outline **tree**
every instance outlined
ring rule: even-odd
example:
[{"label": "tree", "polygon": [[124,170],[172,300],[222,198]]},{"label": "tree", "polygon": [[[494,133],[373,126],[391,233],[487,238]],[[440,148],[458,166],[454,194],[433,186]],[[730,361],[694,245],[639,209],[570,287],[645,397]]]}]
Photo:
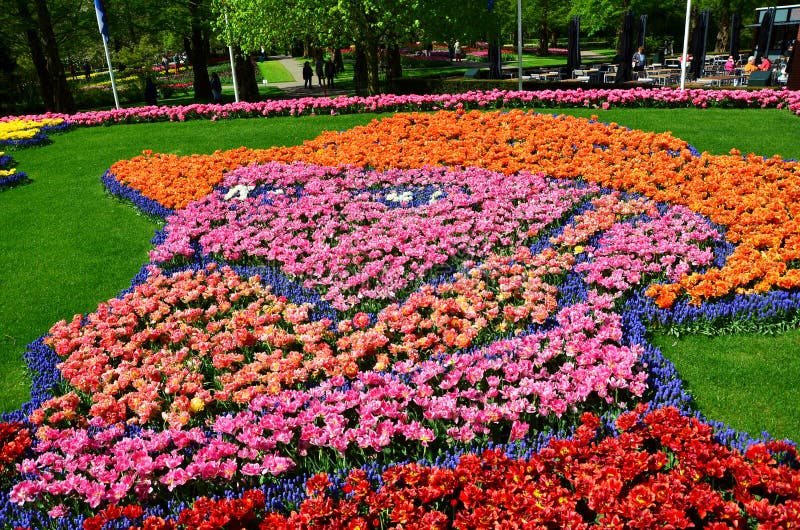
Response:
[{"label": "tree", "polygon": [[218,31],[246,51],[253,51],[262,46],[289,47],[293,38],[298,38],[307,43],[307,47],[326,48],[337,46],[343,41],[353,42],[364,58],[365,76],[369,93],[377,93],[379,89],[379,78],[380,48],[387,49],[412,36],[417,26],[413,14],[423,8],[418,0],[313,0],[308,2],[269,0],[221,0],[214,6],[219,14],[215,26]]},{"label": "tree", "polygon": [[60,57],[59,46],[53,26],[50,10],[45,0],[35,0],[31,10],[29,4],[23,0],[16,0],[17,17],[23,26],[32,59],[39,81],[42,99],[46,110],[57,112],[70,113],[75,111],[74,100],[67,84],[63,65]]},{"label": "tree", "polygon": [[[618,2],[611,0],[573,0],[573,13],[581,16],[581,30],[588,35],[603,35],[616,34],[615,43],[619,44],[619,37],[625,12],[629,9],[633,11],[637,21],[639,15],[650,15],[648,19],[647,34],[651,36],[651,42],[657,39],[660,45],[665,38],[674,41],[682,41],[685,16],[685,0],[625,0]],[[652,52],[656,50],[649,49],[645,51]]]},{"label": "tree", "polygon": [[731,17],[734,13],[738,13],[742,16],[742,20],[749,20],[753,15],[757,7],[770,4],[758,1],[750,0],[709,0],[701,4],[700,8],[706,8],[711,10],[711,17],[717,29],[714,41],[714,49],[719,52],[728,50],[731,31]]},{"label": "tree", "polygon": [[523,21],[524,27],[535,27],[538,41],[538,54],[547,56],[549,47],[555,45],[559,32],[568,26],[572,7],[572,2],[560,2],[553,0],[528,0],[523,6]]},{"label": "tree", "polygon": [[202,0],[187,0],[190,24],[190,37],[184,37],[184,45],[188,59],[193,67],[194,95],[196,101],[211,101],[212,97],[210,81],[208,71],[208,61],[210,20],[211,14],[210,5]]}]

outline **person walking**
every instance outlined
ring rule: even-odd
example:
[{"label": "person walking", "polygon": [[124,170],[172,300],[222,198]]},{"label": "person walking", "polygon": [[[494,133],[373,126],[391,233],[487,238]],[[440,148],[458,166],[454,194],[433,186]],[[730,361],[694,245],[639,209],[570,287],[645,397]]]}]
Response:
[{"label": "person walking", "polygon": [[327,82],[328,88],[333,88],[334,84],[334,79],[336,71],[335,65],[332,59],[329,58],[324,67],[324,71]]},{"label": "person walking", "polygon": [[319,54],[316,59],[315,65],[315,69],[318,80],[320,86],[325,86],[324,62],[321,54]]},{"label": "person walking", "polygon": [[309,61],[305,61],[303,66],[302,73],[304,81],[304,88],[313,89],[312,81],[313,79],[313,72],[311,67]]},{"label": "person walking", "polygon": [[157,88],[152,78],[153,77],[148,76],[146,80],[144,96],[145,96],[145,101],[147,104],[152,106],[157,105]]},{"label": "person walking", "polygon": [[210,82],[212,97],[212,102],[217,104],[222,102],[222,93],[221,81],[217,72],[213,72],[211,77]]}]

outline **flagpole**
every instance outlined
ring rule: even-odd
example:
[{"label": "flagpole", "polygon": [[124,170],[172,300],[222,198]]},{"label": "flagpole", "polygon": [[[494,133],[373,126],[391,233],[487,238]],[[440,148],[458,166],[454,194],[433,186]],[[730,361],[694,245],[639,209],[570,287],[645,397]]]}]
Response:
[{"label": "flagpole", "polygon": [[103,40],[104,48],[108,66],[109,72],[115,103],[116,109],[120,109],[120,105],[116,86],[114,73],[112,68],[110,55],[108,47],[108,44],[104,38]]},{"label": "flagpole", "polygon": [[523,49],[522,22],[522,15],[521,0],[518,0],[517,4],[518,32],[518,90],[522,92],[522,77],[523,61],[522,57]]},{"label": "flagpole", "polygon": [[685,83],[687,59],[687,49],[688,45],[689,31],[691,8],[691,0],[687,0],[686,16],[685,23],[685,28],[683,46],[683,52],[681,64],[680,90],[683,91]]},{"label": "flagpole", "polygon": [[109,37],[105,12],[103,4],[103,0],[94,0],[94,4],[99,31],[103,42],[108,67],[115,103],[116,110],[120,108],[119,100],[116,87],[115,79],[112,66],[108,44]]}]

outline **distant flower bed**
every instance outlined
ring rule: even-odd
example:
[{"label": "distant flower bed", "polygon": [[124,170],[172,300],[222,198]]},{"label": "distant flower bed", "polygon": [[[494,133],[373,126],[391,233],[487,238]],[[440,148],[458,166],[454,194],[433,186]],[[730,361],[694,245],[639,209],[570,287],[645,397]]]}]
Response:
[{"label": "distant flower bed", "polygon": [[185,83],[168,83],[163,85],[164,87],[175,90],[184,90],[184,91],[193,87],[193,83],[189,82]]},{"label": "distant flower bed", "polygon": [[63,130],[71,126],[71,123],[63,117],[51,117],[46,116],[38,118],[18,118],[12,117],[0,118],[0,145],[16,147],[22,147],[40,144],[47,141],[48,138],[46,133]]},{"label": "distant flower bed", "polygon": [[474,91],[460,94],[402,95],[387,94],[368,97],[302,98],[289,100],[274,100],[252,103],[245,102],[222,104],[195,104],[183,106],[139,107],[83,112],[72,115],[50,114],[24,117],[28,119],[60,118],[76,125],[89,126],[158,121],[183,121],[193,119],[218,119],[283,116],[304,116],[324,114],[341,114],[365,112],[388,112],[425,111],[445,109],[505,109],[535,107],[561,108],[566,107],[608,108],[615,107],[653,107],[676,108],[686,107],[785,108],[796,114],[800,114],[800,91],[766,89],[753,91],[735,90],[676,89],[665,87],[657,88],[567,90],[517,91],[508,90]]},{"label": "distant flower bed", "polygon": [[[466,50],[466,56],[467,60],[487,61],[489,53],[488,50]],[[512,52],[505,50],[502,53],[501,61],[506,61],[511,60],[512,56]]]}]

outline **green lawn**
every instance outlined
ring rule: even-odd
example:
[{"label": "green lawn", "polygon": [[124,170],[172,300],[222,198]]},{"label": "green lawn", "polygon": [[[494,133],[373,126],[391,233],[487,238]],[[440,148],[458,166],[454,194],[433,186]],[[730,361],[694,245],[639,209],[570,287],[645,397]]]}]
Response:
[{"label": "green lawn", "polygon": [[[348,115],[331,117],[254,119],[125,125],[79,129],[53,137],[52,145],[13,151],[19,169],[29,174],[32,183],[0,193],[0,257],[0,368],[5,375],[0,384],[0,410],[13,410],[27,399],[28,383],[21,358],[25,345],[47,331],[54,322],[93,310],[99,302],[112,297],[125,288],[147,258],[149,242],[159,223],[140,215],[130,206],[106,196],[99,179],[113,161],[138,155],[143,149],[180,154],[205,153],[242,146],[294,145],[327,129],[342,130],[367,122],[376,115]],[[800,417],[791,405],[798,398],[794,383],[800,374],[800,363],[794,361],[794,353],[799,351],[800,331],[773,336],[689,337],[677,341],[670,337],[656,337],[656,342],[676,365],[705,413],[711,418],[723,420],[740,429],[755,433],[765,430],[800,441]],[[670,131],[702,150],[721,155],[733,148],[760,154],[800,158],[800,118],[780,110],[674,109],[561,109],[542,112],[589,116],[643,130]]]},{"label": "green lawn", "polygon": [[673,362],[699,407],[707,417],[727,423],[736,428],[757,435],[766,430],[773,436],[800,440],[800,409],[793,407],[800,399],[800,361],[797,356],[800,351],[800,330],[794,330],[776,336],[749,334],[710,337],[702,335],[677,338],[657,335],[652,342]]},{"label": "green lawn", "polygon": [[291,82],[295,81],[294,76],[283,66],[279,60],[265,60],[257,63],[262,79],[266,80],[270,83]]}]

